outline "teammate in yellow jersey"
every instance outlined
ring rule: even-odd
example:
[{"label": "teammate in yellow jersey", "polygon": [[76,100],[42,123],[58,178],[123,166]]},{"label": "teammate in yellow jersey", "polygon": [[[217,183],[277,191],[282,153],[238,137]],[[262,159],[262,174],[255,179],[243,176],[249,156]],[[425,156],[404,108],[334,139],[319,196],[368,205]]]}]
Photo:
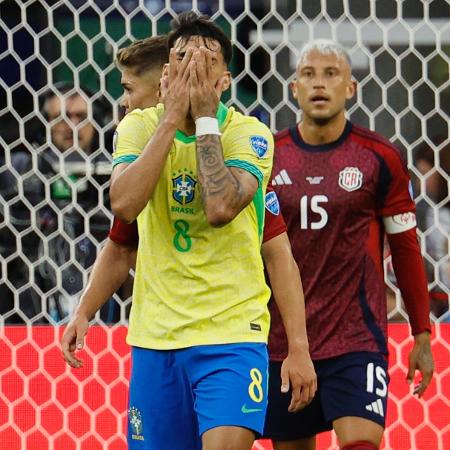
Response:
[{"label": "teammate in yellow jersey", "polygon": [[[303,316],[303,305],[301,286],[297,268],[293,260],[282,219],[277,216],[280,212],[268,207],[266,213],[268,223],[264,238],[263,253],[279,307],[282,311],[289,339],[289,354],[283,366],[283,389],[287,390],[290,380],[292,388],[292,400],[290,409],[295,410],[309,402],[316,390],[315,377],[309,357],[304,322],[291,319]],[[62,341],[63,354],[71,366],[79,367],[81,363],[74,355],[75,346],[81,347],[88,328],[88,321],[111,294],[111,286],[118,286],[127,277],[129,261],[133,261],[135,252],[132,246],[137,238],[133,225],[127,226],[116,220],[111,234],[111,238],[97,260],[87,289],[74,316],[66,329]],[[128,112],[135,107],[143,107],[152,105],[152,84],[151,76],[155,74],[151,67],[146,68],[151,71],[147,74],[140,69],[143,62],[156,59],[151,57],[151,52],[159,52],[163,38],[151,38],[135,43],[127,49],[119,51],[118,64],[122,71],[122,81],[125,91],[123,102]],[[133,433],[133,424],[139,424],[138,410],[130,408],[131,433]],[[139,440],[139,435],[135,435],[135,440]],[[270,203],[273,207],[273,195]],[[108,263],[114,261],[113,265]]]}]

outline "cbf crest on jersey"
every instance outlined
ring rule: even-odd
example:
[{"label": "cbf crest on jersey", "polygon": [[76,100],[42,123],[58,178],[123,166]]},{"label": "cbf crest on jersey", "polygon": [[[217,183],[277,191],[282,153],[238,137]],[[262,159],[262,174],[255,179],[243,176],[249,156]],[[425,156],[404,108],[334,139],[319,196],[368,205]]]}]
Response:
[{"label": "cbf crest on jersey", "polygon": [[268,211],[269,211],[274,215],[279,215],[280,213],[280,207],[278,199],[275,192],[271,191],[272,192],[267,192],[265,198],[265,206]]},{"label": "cbf crest on jersey", "polygon": [[133,432],[132,435],[132,439],[137,440],[144,440],[144,438],[141,434],[143,430],[143,426],[142,417],[140,411],[135,407],[131,407],[128,411],[128,418]]},{"label": "cbf crest on jersey", "polygon": [[363,173],[356,167],[347,167],[339,172],[339,186],[343,189],[349,192],[354,191],[362,187]]},{"label": "cbf crest on jersey", "polygon": [[250,136],[250,143],[252,148],[258,157],[261,158],[265,156],[268,150],[269,146],[268,140],[264,138],[265,137],[258,135],[254,135],[256,136]]},{"label": "cbf crest on jersey", "polygon": [[193,201],[195,193],[195,186],[197,183],[195,179],[191,176],[192,172],[188,173],[184,172],[172,179],[172,189],[173,197],[176,201],[182,205],[184,205]]}]

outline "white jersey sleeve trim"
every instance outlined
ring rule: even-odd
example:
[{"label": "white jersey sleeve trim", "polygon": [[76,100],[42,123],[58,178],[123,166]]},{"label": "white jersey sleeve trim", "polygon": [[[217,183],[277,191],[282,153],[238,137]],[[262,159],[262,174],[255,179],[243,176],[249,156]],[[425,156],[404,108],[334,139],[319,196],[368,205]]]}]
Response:
[{"label": "white jersey sleeve trim", "polygon": [[407,212],[405,213],[399,214],[392,216],[383,217],[383,221],[385,229],[388,234],[396,234],[404,232],[415,227],[416,227],[416,215],[412,212]]}]

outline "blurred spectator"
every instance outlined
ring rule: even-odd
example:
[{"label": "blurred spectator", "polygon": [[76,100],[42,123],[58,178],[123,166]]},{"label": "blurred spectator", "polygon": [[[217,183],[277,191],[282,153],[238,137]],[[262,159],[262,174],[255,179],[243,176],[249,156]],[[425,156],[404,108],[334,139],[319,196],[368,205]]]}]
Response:
[{"label": "blurred spectator", "polygon": [[35,128],[30,135],[33,145],[11,154],[8,170],[1,175],[0,191],[7,203],[11,231],[4,243],[6,255],[18,253],[8,266],[7,279],[13,281],[14,287],[28,286],[29,294],[17,304],[11,296],[1,309],[13,306],[22,311],[14,316],[6,316],[5,322],[14,322],[24,320],[23,313],[34,322],[49,320],[59,322],[69,315],[77,303],[86,277],[85,271],[93,264],[96,256],[98,244],[106,238],[110,224],[108,189],[110,173],[110,157],[100,144],[106,142],[106,148],[111,149],[110,140],[103,135],[102,127],[107,125],[110,117],[107,105],[92,101],[93,93],[83,88],[78,90],[71,83],[63,82],[49,89],[40,99],[40,110],[44,118],[44,126]]},{"label": "blurred spectator", "polygon": [[435,151],[429,147],[423,147],[416,153],[415,165],[420,173],[422,184],[419,178],[415,179],[416,184],[415,189],[416,194],[421,194],[417,207],[417,213],[418,227],[424,235],[426,253],[425,258],[430,286],[431,304],[431,310],[434,315],[442,320],[449,320],[450,265],[449,248],[450,222],[450,191],[449,187],[450,169],[450,145],[446,145],[439,151]]}]

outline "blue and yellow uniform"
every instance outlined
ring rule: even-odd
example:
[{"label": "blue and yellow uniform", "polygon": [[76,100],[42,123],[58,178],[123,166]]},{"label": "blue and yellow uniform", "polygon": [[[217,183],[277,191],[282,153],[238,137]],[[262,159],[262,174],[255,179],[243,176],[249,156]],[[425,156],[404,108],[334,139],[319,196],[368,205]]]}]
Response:
[{"label": "blue and yellow uniform", "polygon": [[[171,374],[182,368],[176,379],[186,379],[190,386],[185,393],[192,396],[192,385],[196,386],[194,394],[196,418],[201,433],[214,426],[225,425],[245,426],[260,432],[260,426],[253,423],[253,417],[264,416],[266,397],[265,345],[269,327],[267,304],[270,292],[264,280],[263,265],[260,254],[264,215],[264,194],[271,172],[273,153],[273,139],[269,129],[255,118],[245,116],[220,104],[217,114],[225,164],[229,167],[238,167],[252,173],[258,181],[258,188],[253,200],[232,222],[220,228],[211,227],[202,208],[197,172],[195,136],[186,136],[178,130],[169,152],[162,172],[151,199],[138,217],[139,242],[133,298],[127,342],[133,346],[133,364],[132,385],[139,385],[135,368],[136,361],[142,361],[142,367],[149,363],[150,354],[163,355],[165,363],[158,362],[159,367],[166,365]],[[118,125],[115,143],[114,164],[130,163],[137,159],[153,134],[164,111],[163,104],[153,108],[132,111]],[[208,366],[216,372],[222,367],[225,376],[208,385],[212,378],[202,371],[199,380],[209,380],[203,384],[194,380],[193,372],[184,370],[202,367],[200,352],[208,357]],[[130,391],[130,423],[138,423],[139,414],[143,414],[136,404],[143,408],[142,392],[133,394],[133,386]],[[235,408],[234,404],[226,408],[230,396],[236,398],[238,410],[230,413],[229,417],[223,412]],[[246,359],[250,363],[248,367],[236,357],[242,352],[255,355]],[[209,414],[215,407],[212,385],[217,392],[217,414]],[[163,392],[159,389],[151,395],[157,395],[161,402],[167,402]],[[159,419],[158,426],[148,432],[153,435],[161,428]],[[154,412],[145,413],[144,428],[147,420]],[[237,363],[236,370],[224,370],[232,365]],[[241,396],[237,390],[240,383],[244,392]],[[233,380],[238,370],[241,381]],[[212,358],[220,355],[215,367]],[[238,412],[245,420],[235,419]],[[230,385],[231,392],[223,388]],[[206,407],[202,409],[202,397]],[[191,423],[184,417],[185,423]]]}]

